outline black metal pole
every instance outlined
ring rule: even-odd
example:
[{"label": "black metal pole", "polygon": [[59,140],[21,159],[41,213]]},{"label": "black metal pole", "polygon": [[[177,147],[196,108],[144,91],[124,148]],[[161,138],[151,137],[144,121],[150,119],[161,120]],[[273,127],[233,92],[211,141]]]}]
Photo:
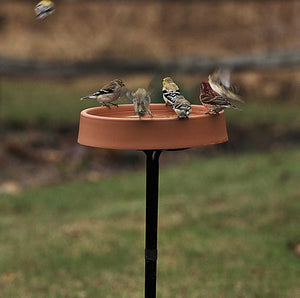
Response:
[{"label": "black metal pole", "polygon": [[157,236],[158,214],[158,195],[159,173],[159,157],[161,153],[161,150],[145,150],[144,152],[146,155],[146,215],[145,248],[145,298],[156,298],[156,283],[157,261]]}]

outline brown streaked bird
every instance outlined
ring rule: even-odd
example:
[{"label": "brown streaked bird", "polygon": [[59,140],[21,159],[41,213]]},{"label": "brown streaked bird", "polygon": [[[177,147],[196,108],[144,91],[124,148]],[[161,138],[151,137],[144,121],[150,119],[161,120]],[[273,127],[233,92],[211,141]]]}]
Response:
[{"label": "brown streaked bird", "polygon": [[122,87],[125,86],[125,85],[121,79],[115,79],[101,88],[101,89],[90,95],[81,98],[81,100],[90,99],[95,99],[100,103],[108,107],[111,107],[107,104],[118,106],[118,105],[112,102],[115,101],[120,97]]}]

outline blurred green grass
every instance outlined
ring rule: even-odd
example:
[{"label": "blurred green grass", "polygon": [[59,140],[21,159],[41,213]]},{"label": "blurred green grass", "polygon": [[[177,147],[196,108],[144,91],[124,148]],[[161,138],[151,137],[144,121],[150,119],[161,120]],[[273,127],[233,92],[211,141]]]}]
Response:
[{"label": "blurred green grass", "polygon": [[[289,243],[300,243],[299,232],[300,191],[299,186],[300,170],[296,160],[300,160],[300,151],[295,149],[268,153],[249,153],[238,155],[225,155],[213,158],[196,158],[181,166],[169,166],[161,170],[159,208],[159,224],[158,297],[298,297],[300,293],[299,278],[300,260],[289,247]],[[143,174],[139,172],[106,179],[93,183],[79,182],[31,190],[15,196],[1,196],[0,203],[0,297],[143,297],[143,279],[145,184]]]},{"label": "blurred green grass", "polygon": [[88,107],[90,103],[80,101],[80,97],[84,94],[82,89],[73,87],[73,84],[64,84],[56,82],[44,82],[4,80],[1,83],[1,109],[0,113],[3,123],[15,123],[27,125],[38,125],[43,124],[52,127],[63,125],[69,125],[74,124],[79,121],[79,115],[81,110]]},{"label": "blurred green grass", "polygon": [[[79,99],[93,90],[88,83],[86,88],[81,84],[60,82],[30,81],[20,81],[3,79],[1,83],[1,91],[0,114],[3,123],[16,123],[26,125],[45,125],[51,127],[66,125],[73,126],[78,124],[80,111],[86,108],[99,105],[93,99],[82,102]],[[285,104],[282,102],[267,102],[256,100],[255,101],[247,100],[246,105],[240,105],[244,111],[226,111],[228,125],[235,124],[242,127],[252,126],[261,123],[265,123],[274,125],[284,131],[299,129],[300,124],[299,117],[295,117],[295,112],[300,106],[291,103]],[[161,94],[160,90],[155,90],[152,102],[163,102],[160,98]],[[185,94],[189,94],[191,99],[196,97],[197,101],[191,101],[195,104],[198,104],[198,96],[185,90]],[[120,99],[118,103],[129,103],[124,99]]]}]

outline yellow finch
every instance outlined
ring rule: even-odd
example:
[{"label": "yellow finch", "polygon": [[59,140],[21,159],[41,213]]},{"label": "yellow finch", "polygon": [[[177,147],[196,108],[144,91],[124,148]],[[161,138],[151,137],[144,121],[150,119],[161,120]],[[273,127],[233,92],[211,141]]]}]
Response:
[{"label": "yellow finch", "polygon": [[125,86],[121,79],[115,79],[108,84],[104,86],[99,90],[92,94],[81,98],[81,100],[90,99],[95,99],[100,103],[108,107],[111,107],[107,104],[109,103],[113,105],[118,106],[117,104],[111,103],[116,100],[120,97],[122,87]]},{"label": "yellow finch", "polygon": [[168,77],[167,77],[163,79],[162,84],[163,85],[162,90],[163,94],[163,98],[167,106],[168,105],[173,105],[178,95],[180,95],[179,87],[175,84],[172,78]]},{"label": "yellow finch", "polygon": [[135,92],[127,91],[126,94],[127,97],[132,100],[134,106],[135,112],[139,117],[140,118],[148,114],[152,117],[153,116],[150,110],[150,104],[151,100],[150,95],[144,88],[138,88]]},{"label": "yellow finch", "polygon": [[205,106],[208,110],[207,114],[217,114],[226,108],[231,108],[235,109],[240,110],[239,108],[230,103],[229,99],[238,101],[243,103],[243,100],[234,92],[234,88],[230,84],[230,72],[223,70],[216,70],[213,74],[209,75],[208,81],[204,81],[201,83],[200,94],[200,100],[203,106]]},{"label": "yellow finch", "polygon": [[178,95],[172,107],[173,107],[173,109],[176,113],[179,119],[187,119],[192,110],[191,107],[191,105],[189,101],[185,99],[183,95]]},{"label": "yellow finch", "polygon": [[41,19],[45,18],[51,14],[53,13],[54,9],[54,4],[52,1],[48,0],[42,0],[35,6],[35,10],[36,18]]}]

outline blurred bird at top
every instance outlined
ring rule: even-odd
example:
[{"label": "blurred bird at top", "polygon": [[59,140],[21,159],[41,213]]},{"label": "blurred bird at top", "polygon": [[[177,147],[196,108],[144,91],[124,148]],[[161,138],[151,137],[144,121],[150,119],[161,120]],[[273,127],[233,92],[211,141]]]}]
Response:
[{"label": "blurred bird at top", "polygon": [[120,97],[122,87],[125,86],[125,85],[121,79],[115,79],[101,88],[101,89],[90,95],[81,98],[81,100],[90,99],[95,99],[100,103],[110,108],[110,105],[107,104],[118,106],[118,105],[112,102],[116,100]]},{"label": "blurred bird at top", "polygon": [[135,92],[127,91],[125,93],[128,98],[132,101],[134,106],[135,112],[139,117],[140,119],[147,114],[149,114],[152,118],[153,116],[150,110],[150,104],[151,100],[149,92],[146,89],[142,88],[138,88]]},{"label": "blurred bird at top", "polygon": [[230,100],[234,100],[242,103],[244,102],[240,97],[240,96],[236,94],[235,87],[231,86],[230,79],[230,71],[226,69],[218,69],[208,76],[208,81],[204,81],[201,83],[200,94],[200,100],[203,105],[209,110],[206,114],[217,114],[226,108],[231,108],[241,110],[241,109],[231,104]]},{"label": "blurred bird at top", "polygon": [[162,82],[163,87],[162,88],[163,96],[164,102],[165,100],[166,105],[173,105],[178,95],[180,95],[180,91],[178,86],[176,84],[171,77],[165,77]]},{"label": "blurred bird at top", "polygon": [[182,95],[178,95],[172,107],[173,107],[173,109],[176,113],[179,119],[187,119],[192,111],[190,102]]},{"label": "blurred bird at top", "polygon": [[54,4],[52,1],[48,0],[42,0],[35,6],[35,10],[36,18],[39,19],[43,19],[47,17],[48,16],[53,13],[54,9]]}]

